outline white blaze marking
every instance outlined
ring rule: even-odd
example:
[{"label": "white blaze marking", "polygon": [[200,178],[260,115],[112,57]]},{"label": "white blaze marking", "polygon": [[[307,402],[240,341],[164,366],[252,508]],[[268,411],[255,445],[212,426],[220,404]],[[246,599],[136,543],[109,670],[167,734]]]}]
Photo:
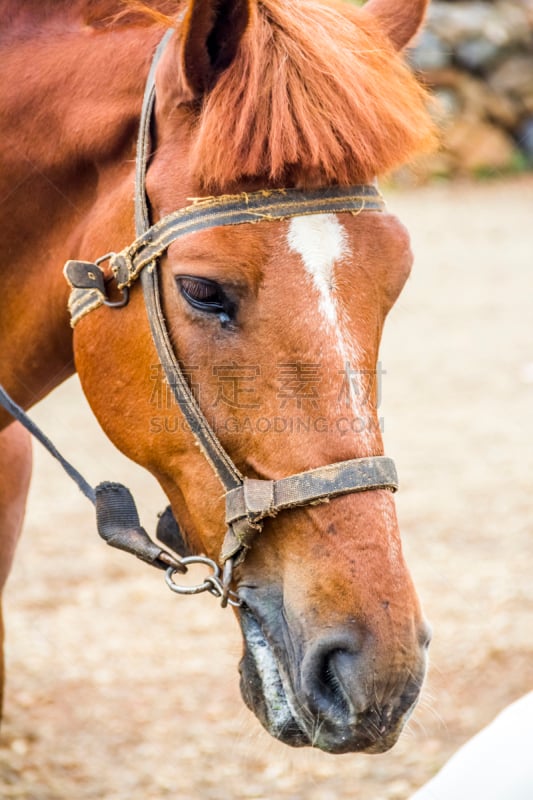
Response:
[{"label": "white blaze marking", "polygon": [[[291,218],[288,233],[288,248],[301,256],[304,266],[319,294],[319,311],[325,323],[323,327],[334,339],[335,348],[341,359],[341,366],[351,399],[353,413],[363,421],[363,430],[357,435],[367,443],[370,437],[366,428],[369,415],[364,403],[370,398],[365,397],[365,383],[357,371],[362,361],[361,350],[343,324],[342,309],[340,313],[335,298],[335,267],[337,263],[351,255],[346,232],[335,214],[319,214]],[[340,384],[343,375],[336,374]]]},{"label": "white blaze marking", "polygon": [[346,232],[334,214],[322,214],[318,215],[302,216],[292,218],[290,223],[288,237],[289,248],[300,255],[306,269],[320,293],[320,300],[321,310],[330,325],[338,325],[337,311],[332,294],[334,283],[334,269],[336,262],[349,255],[349,250]]}]

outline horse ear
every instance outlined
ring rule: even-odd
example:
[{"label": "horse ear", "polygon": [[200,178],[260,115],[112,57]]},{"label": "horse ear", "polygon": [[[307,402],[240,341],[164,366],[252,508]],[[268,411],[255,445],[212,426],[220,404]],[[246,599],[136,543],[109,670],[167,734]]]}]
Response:
[{"label": "horse ear", "polygon": [[392,42],[397,50],[402,50],[411,40],[422,25],[429,0],[369,0],[363,7],[365,12],[372,15],[378,19],[381,28]]},{"label": "horse ear", "polygon": [[189,0],[181,28],[181,60],[182,78],[192,97],[199,97],[212,87],[220,73],[230,65],[236,54],[238,46],[250,20],[252,0]]}]

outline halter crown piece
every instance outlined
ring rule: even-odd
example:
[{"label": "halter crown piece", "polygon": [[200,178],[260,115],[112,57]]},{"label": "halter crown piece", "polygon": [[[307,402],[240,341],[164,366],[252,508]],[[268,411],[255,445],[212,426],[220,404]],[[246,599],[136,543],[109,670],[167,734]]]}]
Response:
[{"label": "halter crown piece", "polygon": [[[353,459],[321,467],[278,480],[257,480],[244,477],[220,443],[195,399],[174,353],[162,312],[159,288],[158,261],[172,242],[189,233],[219,226],[260,223],[285,219],[303,214],[380,212],[385,205],[375,185],[332,187],[308,192],[295,189],[277,189],[246,194],[223,196],[201,200],[171,214],[151,225],[145,183],[150,151],[150,128],[155,99],[155,75],[157,64],[172,33],[168,31],[157,49],[148,78],[143,104],[137,150],[135,209],[137,239],[119,254],[109,254],[96,262],[67,261],[65,275],[71,287],[69,303],[73,327],[88,313],[103,304],[114,305],[107,301],[101,262],[108,258],[118,287],[126,293],[120,306],[126,304],[129,289],[138,277],[141,282],[153,340],[169,386],[199,446],[225,489],[227,530],[220,555],[221,562],[228,567],[230,578],[232,564],[241,562],[262,528],[265,519],[286,509],[328,501],[336,496],[374,489],[398,489],[397,476],[393,460],[383,456]],[[102,484],[96,491],[97,518],[100,526],[98,509],[100,497],[106,495],[108,484]]]}]

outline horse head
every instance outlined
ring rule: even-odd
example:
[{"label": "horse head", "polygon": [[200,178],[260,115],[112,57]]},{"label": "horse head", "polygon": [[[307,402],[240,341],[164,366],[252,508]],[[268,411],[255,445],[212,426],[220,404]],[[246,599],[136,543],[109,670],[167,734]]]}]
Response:
[{"label": "horse head", "polygon": [[[411,267],[410,239],[392,214],[364,210],[360,213],[303,213],[283,219],[196,231],[172,243],[159,263],[162,307],[175,353],[205,415],[238,470],[249,479],[276,479],[346,460],[383,454],[378,412],[378,348],[385,316],[400,293]],[[362,9],[317,2],[289,3],[278,0],[191,0],[173,23],[177,29],[158,66],[151,158],[145,182],[152,220],[158,220],[199,197],[372,183],[377,175],[400,163],[432,137],[421,91],[402,64],[399,53],[419,27],[426,6],[424,1],[372,0]],[[236,612],[243,632],[244,652],[240,667],[242,697],[272,735],[293,746],[312,745],[329,752],[380,752],[392,746],[417,699],[424,676],[428,631],[403,555],[392,493],[384,488],[332,498],[330,502],[287,509],[266,520],[254,546],[234,571],[234,588],[243,602]],[[154,473],[166,493],[190,551],[218,560],[225,536],[223,490],[169,392],[151,336],[141,290],[134,284],[128,305],[119,310],[103,308],[86,316],[75,329],[76,365],[86,394],[106,433],[124,453]],[[106,243],[131,238],[129,201],[106,207]]]}]

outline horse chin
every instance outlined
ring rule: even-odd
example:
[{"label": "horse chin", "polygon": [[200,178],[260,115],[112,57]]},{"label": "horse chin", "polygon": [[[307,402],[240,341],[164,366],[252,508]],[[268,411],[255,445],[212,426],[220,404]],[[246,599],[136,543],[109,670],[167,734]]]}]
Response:
[{"label": "horse chin", "polygon": [[243,700],[270,735],[287,745],[294,747],[310,746],[334,754],[357,752],[376,754],[389,750],[396,742],[410,713],[400,720],[386,733],[381,731],[380,736],[355,726],[347,727],[326,725],[296,712],[299,704],[292,690],[290,681],[254,614],[244,605],[239,612],[241,628],[244,636],[245,652],[239,666],[241,677],[240,686]]}]

